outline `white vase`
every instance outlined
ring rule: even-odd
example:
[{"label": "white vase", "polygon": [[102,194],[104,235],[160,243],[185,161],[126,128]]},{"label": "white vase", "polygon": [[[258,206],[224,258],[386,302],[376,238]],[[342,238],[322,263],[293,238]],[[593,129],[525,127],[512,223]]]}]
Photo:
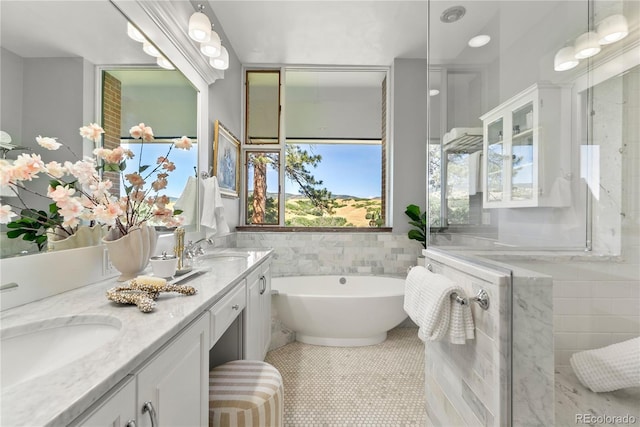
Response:
[{"label": "white vase", "polygon": [[155,249],[157,238],[157,234],[154,227],[149,227],[144,223],[138,228],[130,230],[128,234],[122,236],[116,228],[112,229],[109,234],[102,239],[107,248],[112,265],[122,274],[116,280],[125,281],[134,278],[142,272],[148,264],[149,260]]},{"label": "white vase", "polygon": [[91,227],[80,225],[74,234],[67,237],[61,237],[59,233],[56,233],[52,230],[47,232],[48,237],[47,241],[48,251],[54,251],[79,248],[93,246],[100,244],[103,235],[103,231],[101,225],[95,225]]}]

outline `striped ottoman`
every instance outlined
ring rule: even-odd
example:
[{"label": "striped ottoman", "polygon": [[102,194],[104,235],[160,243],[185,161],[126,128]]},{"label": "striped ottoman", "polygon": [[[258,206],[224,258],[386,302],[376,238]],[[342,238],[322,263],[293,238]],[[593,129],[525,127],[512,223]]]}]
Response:
[{"label": "striped ottoman", "polygon": [[211,370],[209,374],[209,426],[232,427],[240,426],[275,427],[283,425],[283,385],[282,378],[278,370],[270,364],[255,360],[238,360],[225,363]]}]

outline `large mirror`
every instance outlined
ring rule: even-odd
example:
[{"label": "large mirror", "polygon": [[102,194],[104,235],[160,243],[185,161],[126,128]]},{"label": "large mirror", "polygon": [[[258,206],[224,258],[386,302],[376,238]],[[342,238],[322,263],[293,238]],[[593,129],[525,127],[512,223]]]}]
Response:
[{"label": "large mirror", "polygon": [[[143,122],[153,127],[156,138],[152,147],[145,147],[142,162],[156,163],[156,152],[164,150],[172,139],[188,136],[196,143],[196,127],[197,91],[179,71],[168,71],[157,65],[158,59],[143,52],[143,44],[127,36],[127,18],[107,0],[87,1],[4,1],[0,4],[1,104],[2,156],[9,161],[24,153],[40,154],[44,162],[56,161],[61,163],[92,155],[96,145],[79,134],[79,127],[95,122],[104,126],[103,77],[108,75],[122,81],[122,119],[118,130],[113,136],[118,143],[135,152],[140,150],[133,141],[128,140],[130,127]],[[0,196],[3,205],[12,205],[17,212],[25,205],[31,208],[47,210],[51,200],[40,195],[47,194],[48,178],[41,176],[27,183],[27,190],[20,190],[18,198],[6,187]],[[185,187],[188,177],[194,176],[197,165],[197,148],[176,159],[173,151],[171,155],[177,169],[172,173],[167,192],[172,204],[176,201]],[[18,238],[8,239],[4,224],[1,229],[0,252],[1,257],[39,253],[38,245]],[[55,137],[67,147],[50,152],[37,144],[36,136]],[[41,250],[49,250],[45,244]],[[167,116],[178,120],[167,120]]]}]

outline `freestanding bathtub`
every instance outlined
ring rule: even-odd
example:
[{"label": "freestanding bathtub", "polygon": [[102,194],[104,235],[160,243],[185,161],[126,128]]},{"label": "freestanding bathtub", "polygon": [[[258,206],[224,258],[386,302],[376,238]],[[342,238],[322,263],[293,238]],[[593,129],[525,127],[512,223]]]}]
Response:
[{"label": "freestanding bathtub", "polygon": [[404,287],[404,279],[378,276],[301,276],[272,278],[273,299],[277,315],[284,325],[296,332],[296,340],[305,343],[317,345],[351,347],[378,344],[386,339],[387,331],[401,323],[407,316],[403,309]]}]

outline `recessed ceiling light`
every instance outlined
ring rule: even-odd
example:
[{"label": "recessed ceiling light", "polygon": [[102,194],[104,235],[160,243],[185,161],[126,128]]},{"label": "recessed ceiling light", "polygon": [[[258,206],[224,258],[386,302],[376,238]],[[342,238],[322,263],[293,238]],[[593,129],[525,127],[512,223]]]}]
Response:
[{"label": "recessed ceiling light", "polygon": [[437,89],[432,89],[429,91],[429,95],[431,96],[435,96],[439,94],[441,92]]},{"label": "recessed ceiling light", "polygon": [[446,23],[452,23],[457,21],[463,17],[466,13],[466,9],[462,6],[454,6],[447,9],[441,14],[440,18],[441,22]]},{"label": "recessed ceiling light", "polygon": [[469,40],[468,45],[471,47],[481,47],[489,43],[491,39],[492,38],[488,35],[477,35]]}]

